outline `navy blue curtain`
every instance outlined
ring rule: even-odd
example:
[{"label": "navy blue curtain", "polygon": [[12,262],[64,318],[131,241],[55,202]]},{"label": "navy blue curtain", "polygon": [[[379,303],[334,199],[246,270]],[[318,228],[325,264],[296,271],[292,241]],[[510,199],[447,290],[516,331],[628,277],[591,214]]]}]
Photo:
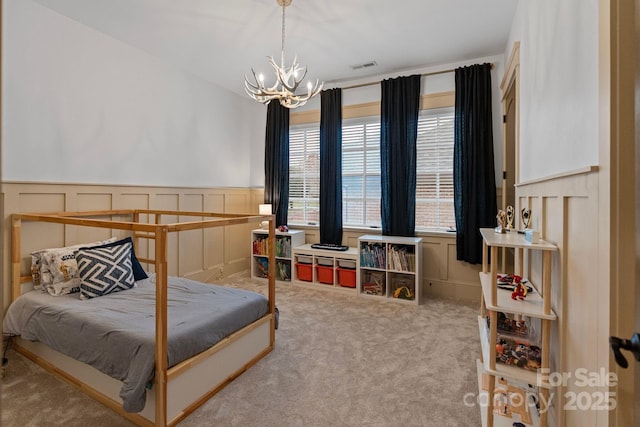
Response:
[{"label": "navy blue curtain", "polygon": [[482,263],[482,238],[478,228],[487,227],[495,227],[497,210],[493,147],[491,85],[491,64],[483,64],[455,69],[455,110],[454,151],[454,201],[457,237],[457,259],[474,264]]},{"label": "navy blue curtain", "polygon": [[341,88],[321,91],[320,147],[320,208],[319,227],[321,243],[341,244],[343,231],[342,218],[342,104]]},{"label": "navy blue curtain", "polygon": [[381,211],[382,231],[383,235],[407,236],[415,236],[416,172],[416,147],[418,116],[420,103],[420,75],[411,76],[384,80],[381,83],[382,94],[381,99],[381,137],[380,141],[381,157]]},{"label": "navy blue curtain", "polygon": [[289,109],[274,101],[268,104],[267,111],[265,146],[265,180],[264,203],[272,205],[272,211],[276,216],[276,226],[287,225],[289,192]]}]

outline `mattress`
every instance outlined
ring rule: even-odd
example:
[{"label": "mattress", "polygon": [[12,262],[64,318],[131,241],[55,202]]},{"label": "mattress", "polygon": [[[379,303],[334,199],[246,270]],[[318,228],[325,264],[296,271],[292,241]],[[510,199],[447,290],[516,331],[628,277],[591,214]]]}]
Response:
[{"label": "mattress", "polygon": [[[53,349],[92,366],[104,373],[123,382],[120,393],[124,409],[129,412],[139,412],[145,407],[146,387],[153,379],[155,364],[155,274],[151,273],[148,278],[137,282],[135,288],[87,300],[81,300],[77,294],[54,297],[39,291],[27,292],[14,301],[7,310],[3,323],[3,333],[18,335],[27,340],[43,342]],[[167,337],[168,365],[173,366],[214,345],[227,336],[260,318],[268,313],[268,299],[260,293],[198,282],[183,278],[169,277],[168,292]]]}]

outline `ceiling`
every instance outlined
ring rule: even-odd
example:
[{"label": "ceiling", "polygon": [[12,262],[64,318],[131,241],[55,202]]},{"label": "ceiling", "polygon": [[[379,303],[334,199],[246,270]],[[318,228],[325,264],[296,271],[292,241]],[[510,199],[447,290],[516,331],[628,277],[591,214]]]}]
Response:
[{"label": "ceiling", "polygon": [[[285,62],[289,65],[296,54],[300,64],[308,66],[308,79],[325,81],[325,87],[337,87],[340,83],[364,77],[392,74],[401,71],[463,61],[503,53],[518,1],[512,0],[294,0],[286,10]],[[244,74],[251,75],[251,68],[264,73],[269,85],[272,74],[265,57],[272,56],[279,62],[281,46],[282,9],[275,0],[83,0],[33,0],[50,9],[151,54],[239,94],[243,94]],[[375,61],[377,66],[353,71],[351,66]]]}]

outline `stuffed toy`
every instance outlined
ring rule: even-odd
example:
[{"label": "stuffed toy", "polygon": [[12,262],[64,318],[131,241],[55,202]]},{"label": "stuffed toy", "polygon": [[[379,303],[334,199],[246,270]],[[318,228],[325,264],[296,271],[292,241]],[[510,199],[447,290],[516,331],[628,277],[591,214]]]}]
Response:
[{"label": "stuffed toy", "polygon": [[514,300],[524,300],[527,294],[527,288],[521,283],[517,283],[516,287],[512,293],[511,298]]}]

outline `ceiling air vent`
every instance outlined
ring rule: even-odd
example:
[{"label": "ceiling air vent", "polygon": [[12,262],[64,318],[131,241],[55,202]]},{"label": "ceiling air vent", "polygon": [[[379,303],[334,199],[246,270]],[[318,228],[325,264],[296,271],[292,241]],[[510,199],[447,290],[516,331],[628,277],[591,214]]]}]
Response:
[{"label": "ceiling air vent", "polygon": [[376,61],[370,61],[368,62],[360,64],[352,65],[351,66],[352,70],[357,70],[366,68],[378,66]]}]

